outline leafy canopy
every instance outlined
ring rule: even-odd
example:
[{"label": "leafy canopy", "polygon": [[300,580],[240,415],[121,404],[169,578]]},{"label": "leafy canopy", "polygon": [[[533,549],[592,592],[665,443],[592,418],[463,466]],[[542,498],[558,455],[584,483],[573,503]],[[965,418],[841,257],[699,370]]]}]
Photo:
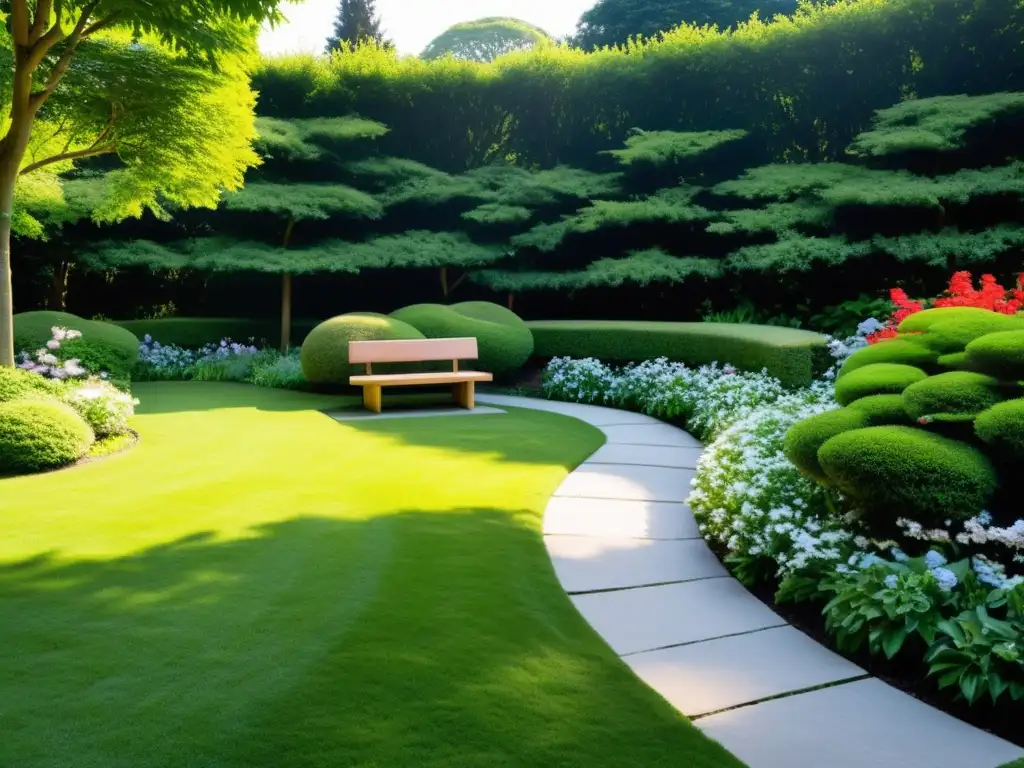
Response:
[{"label": "leafy canopy", "polygon": [[378,122],[357,117],[320,118],[283,120],[274,118],[261,117],[256,120],[258,135],[255,146],[267,156],[293,161],[318,161],[329,155],[331,145],[358,139],[374,139],[386,135],[390,129]]},{"label": "leafy canopy", "polygon": [[375,197],[352,187],[341,184],[319,183],[286,183],[252,182],[237,192],[226,194],[223,204],[227,210],[257,213],[271,213],[295,221],[320,219],[324,220],[338,214],[374,219],[382,217],[384,207]]},{"label": "leafy canopy", "polygon": [[501,56],[518,51],[528,50],[538,45],[551,44],[552,38],[543,30],[522,20],[506,17],[490,17],[464,22],[453,25],[431,41],[421,53],[421,57],[428,60],[450,56],[456,59],[480,62],[489,62]]},{"label": "leafy canopy", "polygon": [[636,129],[633,135],[626,140],[624,149],[607,150],[605,154],[611,155],[624,165],[644,163],[656,166],[661,166],[693,158],[721,145],[743,138],[748,134],[745,130],[708,131],[694,132],[647,131]]}]

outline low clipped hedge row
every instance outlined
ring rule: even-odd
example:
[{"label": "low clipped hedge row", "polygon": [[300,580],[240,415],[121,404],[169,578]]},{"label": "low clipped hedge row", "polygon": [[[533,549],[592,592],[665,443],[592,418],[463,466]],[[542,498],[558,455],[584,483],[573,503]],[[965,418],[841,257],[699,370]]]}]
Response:
[{"label": "low clipped hedge row", "polygon": [[832,365],[825,338],[818,333],[785,327],[718,323],[685,323],[630,321],[538,321],[526,323],[535,338],[535,354],[541,357],[593,357],[609,362],[635,362],[663,357],[695,366],[725,361],[743,370],[758,371],[764,369],[788,386],[805,386]]},{"label": "low clipped hedge row", "polygon": [[[260,345],[275,346],[280,339],[280,324],[272,320],[241,318],[175,318],[145,320],[116,321],[117,325],[129,331],[141,339],[147,335],[162,344],[179,346],[188,349],[198,349],[209,344],[214,344],[226,338],[246,344],[251,338]],[[319,323],[314,320],[300,319],[293,321],[292,344],[296,346],[301,345],[311,330]]]},{"label": "low clipped hedge row", "polygon": [[1017,510],[1003,508],[1024,456],[1024,317],[999,314],[975,308],[936,308],[911,315],[900,325],[898,337],[860,349],[849,358],[836,381],[836,400],[845,407],[801,421],[787,432],[784,453],[804,474],[845,494],[872,532],[885,536],[895,533],[895,521],[902,516],[936,528],[945,520],[965,520],[988,510],[999,522],[1010,523]]},{"label": "low clipped hedge row", "polygon": [[62,403],[38,400],[18,400],[0,403],[0,475],[24,474],[52,469],[72,463],[85,455],[95,440],[95,434],[76,411]]}]

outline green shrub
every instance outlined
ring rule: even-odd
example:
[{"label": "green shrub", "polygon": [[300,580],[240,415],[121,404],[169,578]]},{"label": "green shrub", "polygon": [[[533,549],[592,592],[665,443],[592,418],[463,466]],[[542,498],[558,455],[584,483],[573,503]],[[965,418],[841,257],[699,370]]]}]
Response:
[{"label": "green shrub", "polygon": [[902,425],[909,425],[914,422],[905,409],[902,394],[882,394],[863,397],[850,404],[849,408],[858,410],[866,415],[869,426]]},{"label": "green shrub", "polygon": [[[533,337],[525,323],[516,324],[498,312],[509,312],[493,304],[491,309],[481,309],[482,302],[472,302],[466,314],[457,308],[435,304],[421,304],[409,306],[392,313],[391,317],[407,323],[429,338],[477,337],[479,352],[478,368],[498,374],[517,370],[526,363],[533,351]],[[483,318],[482,314],[501,318],[501,322]]]},{"label": "green shrub", "polygon": [[969,343],[965,352],[967,361],[972,368],[1004,380],[1018,381],[1024,379],[1024,329],[1012,331],[1003,331],[985,335]]},{"label": "green shrub", "polygon": [[969,344],[975,340],[992,333],[1003,331],[1024,330],[1024,320],[1015,316],[1004,315],[987,311],[985,316],[974,316],[934,323],[921,337],[922,343],[939,353],[946,354],[964,351]]},{"label": "green shrub", "polygon": [[908,315],[901,323],[898,329],[900,333],[908,334],[926,332],[934,325],[938,323],[968,321],[986,318],[996,313],[984,309],[972,307],[946,307],[928,309]]},{"label": "green shrub", "polygon": [[307,337],[301,349],[300,362],[303,374],[311,384],[348,384],[350,375],[363,372],[363,367],[348,364],[348,343],[357,340],[381,340],[424,339],[424,335],[408,324],[389,316],[375,313],[352,313],[332,318],[316,326]]},{"label": "green shrub", "polygon": [[967,371],[972,370],[967,358],[966,352],[958,352],[939,356],[936,362],[938,368],[943,371]]},{"label": "green shrub", "polygon": [[15,350],[33,354],[51,339],[53,326],[82,332],[82,338],[63,341],[58,354],[62,360],[77,358],[83,367],[94,374],[106,370],[114,379],[129,379],[138,359],[139,339],[128,330],[107,322],[88,320],[68,313],[45,311],[35,311],[17,314],[14,318]]},{"label": "green shrub", "polygon": [[927,368],[935,364],[938,358],[938,354],[917,341],[909,339],[895,338],[864,347],[853,354],[845,361],[839,375],[840,378],[864,366],[879,363],[890,363],[910,365],[921,368]]},{"label": "green shrub", "polygon": [[945,373],[930,377],[906,388],[902,395],[905,410],[914,419],[925,419],[943,422],[956,422],[971,421],[982,411],[1006,399],[998,380],[978,373],[960,371]]},{"label": "green shrub", "polygon": [[830,439],[818,450],[818,459],[831,484],[856,502],[861,513],[869,523],[875,523],[882,532],[891,530],[897,518],[906,517],[925,524],[938,524],[947,518],[968,519],[985,509],[995,494],[998,483],[996,471],[985,455],[971,446],[912,427],[898,426],[880,426],[846,432]]},{"label": "green shrub", "polygon": [[81,417],[70,407],[62,403],[35,401],[16,401],[0,404],[0,475],[21,474],[46,470],[70,464],[85,455],[95,439],[93,432]]},{"label": "green shrub", "polygon": [[1000,403],[979,414],[974,423],[975,431],[978,437],[991,446],[997,455],[1008,460],[1024,462],[1024,399],[1016,399]]},{"label": "green shrub", "polygon": [[0,403],[26,398],[37,397],[47,398],[51,397],[58,398],[63,390],[60,383],[42,376],[15,368],[0,367]]},{"label": "green shrub", "polygon": [[714,362],[729,363],[742,370],[759,372],[763,369],[789,386],[805,386],[833,364],[822,335],[808,331],[774,326],[634,321],[542,321],[527,323],[535,338],[535,354],[541,357],[594,357],[609,362],[638,362],[663,357],[693,366],[705,365]]},{"label": "green shrub", "polygon": [[786,457],[805,474],[818,481],[827,484],[828,479],[818,460],[818,450],[830,439],[844,432],[868,426],[868,419],[865,413],[851,408],[843,408],[819,414],[798,422],[786,433],[783,448]]},{"label": "green shrub", "polygon": [[855,370],[838,380],[835,388],[836,400],[842,405],[849,405],[858,399],[872,395],[885,394],[900,394],[910,385],[927,378],[927,374],[919,368],[907,365],[891,363],[876,363]]},{"label": "green shrub", "polygon": [[[117,325],[130,331],[140,338],[148,335],[162,345],[174,345],[189,349],[197,349],[208,344],[214,344],[226,338],[242,343],[248,343],[251,338],[256,345],[277,346],[280,338],[280,323],[273,320],[237,318],[183,318],[175,317],[150,320],[117,321]],[[317,322],[312,319],[293,320],[291,341],[294,346],[299,346]]]}]

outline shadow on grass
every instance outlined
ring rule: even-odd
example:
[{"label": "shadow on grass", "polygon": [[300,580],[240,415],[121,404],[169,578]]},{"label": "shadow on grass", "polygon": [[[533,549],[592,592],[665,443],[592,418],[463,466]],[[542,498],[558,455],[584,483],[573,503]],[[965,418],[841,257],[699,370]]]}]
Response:
[{"label": "shadow on grass", "polygon": [[401,512],[368,520],[301,518],[260,527],[244,538],[222,540],[203,532],[119,559],[65,563],[48,553],[0,568],[0,613],[5,619],[4,643],[0,644],[1,765],[40,768],[147,768],[153,766],[208,768],[347,766],[679,766],[730,768],[739,764],[697,732],[634,676],[590,631],[556,583],[539,534],[521,521],[527,510],[455,509],[441,513]]}]

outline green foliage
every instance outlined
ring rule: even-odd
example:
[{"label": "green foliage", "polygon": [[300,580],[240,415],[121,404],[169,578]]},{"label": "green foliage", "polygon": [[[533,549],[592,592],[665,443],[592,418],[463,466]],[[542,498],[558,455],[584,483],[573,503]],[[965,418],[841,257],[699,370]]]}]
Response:
[{"label": "green foliage", "polygon": [[910,425],[912,421],[904,406],[903,396],[898,394],[883,394],[862,397],[850,404],[848,408],[863,413],[866,417],[869,426],[903,425]]},{"label": "green foliage", "polygon": [[338,0],[338,10],[333,26],[333,30],[327,41],[325,50],[329,55],[333,52],[348,50],[363,44],[386,47],[390,47],[391,43],[385,38],[380,19],[376,11],[375,0]]},{"label": "green foliage", "polygon": [[254,363],[249,380],[253,385],[262,387],[279,389],[302,390],[307,388],[308,383],[302,372],[299,356],[293,352],[287,355],[280,355],[265,359],[257,359]]},{"label": "green foliage", "polygon": [[852,408],[842,408],[816,415],[798,422],[786,433],[783,450],[787,458],[802,472],[818,482],[827,484],[828,479],[818,460],[818,450],[831,438],[848,431],[869,426],[869,419],[866,413]]},{"label": "green foliage", "polygon": [[994,93],[980,96],[955,95],[909,100],[876,112],[872,130],[859,134],[848,150],[851,154],[867,157],[885,156],[910,151],[953,151],[964,147],[965,134],[972,128],[993,124],[1009,117],[1024,117],[1024,93]]},{"label": "green foliage", "polygon": [[47,399],[58,397],[62,390],[61,385],[57,382],[39,375],[15,368],[5,367],[0,367],[0,403],[36,397]]},{"label": "green foliage", "polygon": [[1024,322],[1020,330],[996,332],[985,335],[970,342],[966,347],[966,360],[971,369],[989,374],[1003,380],[1020,381],[1024,380]]},{"label": "green foliage", "polygon": [[657,167],[667,165],[694,158],[724,144],[744,138],[748,132],[743,130],[707,131],[697,132],[645,131],[637,129],[626,141],[624,149],[607,150],[606,153],[614,157],[623,165],[646,164]]},{"label": "green foliage", "polygon": [[840,379],[865,366],[880,363],[893,363],[913,366],[923,369],[927,369],[935,364],[939,355],[912,338],[893,338],[869,345],[858,350],[846,360],[838,375]]},{"label": "green foliage", "polygon": [[496,203],[486,203],[462,214],[462,218],[471,221],[482,224],[508,224],[528,221],[533,215],[531,210],[523,206],[513,206]]},{"label": "green foliage", "polygon": [[988,310],[972,307],[946,307],[926,309],[909,315],[901,322],[898,331],[902,334],[924,333],[936,324],[946,322],[972,322],[982,319],[988,319],[993,313]]},{"label": "green foliage", "polygon": [[71,463],[83,457],[95,440],[92,430],[71,407],[57,402],[24,400],[0,403],[0,475],[24,474],[54,469]]},{"label": "green foliage", "polygon": [[512,321],[506,314],[499,314],[500,307],[482,308],[474,301],[464,312],[461,305],[447,306],[435,304],[424,304],[409,306],[392,313],[391,317],[411,326],[428,338],[446,338],[475,337],[478,342],[479,357],[478,364],[481,369],[498,374],[508,373],[519,369],[526,363],[533,351],[533,337],[525,323]]},{"label": "green foliage", "polygon": [[902,396],[906,412],[915,419],[942,422],[957,422],[972,421],[982,411],[1007,398],[997,379],[977,373],[961,371],[956,371],[935,375],[906,387]]},{"label": "green foliage", "polygon": [[1024,461],[1024,399],[1014,399],[994,405],[977,416],[974,425],[977,436],[992,447],[997,456],[1016,462]]},{"label": "green foliage", "polygon": [[448,174],[435,168],[407,158],[374,156],[348,162],[344,167],[346,171],[362,181],[371,184],[376,188],[382,190],[411,179],[437,177],[448,178]]},{"label": "green foliage", "polygon": [[62,359],[78,359],[83,367],[94,373],[106,370],[114,379],[128,379],[138,358],[139,340],[131,332],[111,323],[89,320],[67,313],[47,311],[33,311],[17,314],[14,318],[15,350],[32,353],[45,346],[52,336],[52,327],[59,327],[82,332],[81,338],[61,342]]},{"label": "green foliage", "polygon": [[846,406],[863,397],[881,394],[901,394],[909,386],[927,378],[927,374],[919,368],[910,365],[891,363],[874,363],[857,369],[837,380],[835,389],[836,399],[840,404]]},{"label": "green foliage", "polygon": [[949,354],[964,351],[969,344],[984,336],[1002,331],[1024,330],[1024,316],[1011,316],[983,310],[984,315],[962,316],[957,319],[947,319],[930,325],[922,337],[922,342],[932,349],[944,354]]},{"label": "green foliage", "polygon": [[695,366],[727,361],[742,370],[757,371],[764,369],[788,386],[805,386],[826,367],[827,352],[824,337],[808,331],[772,326],[735,325],[704,323],[670,323],[635,321],[539,321],[527,323],[535,338],[535,354],[540,357],[594,357],[606,362],[638,362],[663,357]]},{"label": "green foliage", "polygon": [[390,129],[378,122],[351,116],[326,118],[286,119],[259,117],[255,123],[258,136],[255,141],[256,147],[266,156],[294,161],[320,161],[330,156],[329,146],[334,143],[363,139],[374,139],[386,135]]},{"label": "green foliage", "polygon": [[[214,344],[226,338],[243,343],[251,342],[258,345],[270,343],[279,336],[279,327],[276,321],[241,318],[198,318],[173,317],[145,320],[117,321],[116,325],[126,329],[139,338],[149,335],[152,339],[164,345],[172,345],[194,350],[209,344]],[[293,339],[297,345],[318,322],[311,320],[293,320]]]},{"label": "green foliage", "polygon": [[330,385],[347,385],[350,376],[362,372],[362,366],[351,365],[348,361],[348,346],[351,341],[370,340],[424,339],[424,335],[410,325],[392,317],[375,313],[351,313],[329,319],[315,327],[306,338],[301,349],[300,358],[302,373],[311,384]]},{"label": "green foliage", "polygon": [[851,259],[867,255],[871,247],[865,243],[851,243],[838,236],[825,238],[801,236],[788,231],[776,243],[746,246],[735,251],[726,258],[730,269],[742,272],[806,272],[815,267],[824,267],[840,265]]},{"label": "green foliage", "polygon": [[1017,224],[1000,224],[977,232],[963,232],[955,228],[945,228],[939,232],[916,233],[892,237],[875,237],[872,241],[873,246],[883,253],[893,256],[897,261],[927,265],[945,270],[952,257],[960,265],[979,264],[990,264],[995,257],[1024,245],[1024,227]]},{"label": "green foliage", "polygon": [[455,24],[433,39],[421,53],[421,57],[427,60],[450,56],[456,59],[480,62],[488,62],[507,54],[531,49],[535,46],[553,42],[551,36],[540,28],[515,18],[499,17],[489,17]]},{"label": "green foliage", "polygon": [[860,514],[883,530],[891,530],[897,517],[906,517],[924,524],[938,524],[946,518],[967,520],[989,506],[998,485],[996,471],[984,454],[971,446],[911,427],[897,426],[879,426],[846,432],[830,439],[818,450],[818,459],[831,483],[855,502]]},{"label": "green foliage", "polygon": [[707,232],[717,234],[753,234],[763,232],[775,232],[781,234],[798,227],[826,227],[832,220],[832,207],[812,201],[798,200],[791,202],[779,202],[771,203],[760,209],[742,209],[725,211],[718,215],[722,219],[708,225]]},{"label": "green foliage", "polygon": [[854,335],[860,323],[867,318],[882,319],[891,315],[894,308],[891,300],[875,298],[867,294],[861,294],[855,299],[849,300],[833,306],[827,307],[819,314],[810,318],[810,324],[815,330],[842,338]]},{"label": "green foliage", "polygon": [[972,370],[968,362],[966,352],[958,352],[939,356],[936,362],[938,368],[943,371]]},{"label": "green foliage", "polygon": [[880,172],[848,164],[830,162],[813,164],[773,164],[749,169],[738,179],[721,182],[712,189],[716,194],[732,196],[752,200],[766,200],[789,201],[832,188],[841,183],[879,178],[879,173],[886,177],[887,172]]},{"label": "green foliage", "polygon": [[340,184],[318,183],[281,183],[255,182],[246,185],[240,191],[225,195],[224,205],[227,210],[257,213],[270,213],[296,221],[317,219],[324,220],[338,214],[375,219],[383,215],[383,206],[376,198],[355,188]]}]

